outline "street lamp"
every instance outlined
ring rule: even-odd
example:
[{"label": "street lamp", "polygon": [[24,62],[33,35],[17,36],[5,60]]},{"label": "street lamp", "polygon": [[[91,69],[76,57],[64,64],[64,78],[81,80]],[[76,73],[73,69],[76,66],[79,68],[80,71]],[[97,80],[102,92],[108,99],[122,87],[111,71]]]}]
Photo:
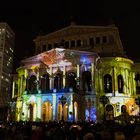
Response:
[{"label": "street lamp", "polygon": [[59,99],[60,103],[61,101],[62,107],[62,121],[64,121],[64,106],[67,100],[67,98],[62,95]]},{"label": "street lamp", "polygon": [[109,101],[108,96],[107,98],[104,94],[103,96],[100,96],[99,101],[103,104],[104,110],[104,121],[105,119],[105,106]]},{"label": "street lamp", "polygon": [[138,98],[135,98],[135,102],[139,107],[139,116],[140,114],[140,97],[136,97]]}]

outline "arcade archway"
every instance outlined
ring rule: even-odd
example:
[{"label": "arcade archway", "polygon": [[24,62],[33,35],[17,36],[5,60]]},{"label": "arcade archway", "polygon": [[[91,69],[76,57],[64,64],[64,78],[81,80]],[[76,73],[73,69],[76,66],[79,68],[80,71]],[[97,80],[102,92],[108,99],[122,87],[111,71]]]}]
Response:
[{"label": "arcade archway", "polygon": [[52,119],[52,107],[51,103],[47,101],[48,102],[45,102],[42,106],[42,113],[43,121],[51,121]]}]

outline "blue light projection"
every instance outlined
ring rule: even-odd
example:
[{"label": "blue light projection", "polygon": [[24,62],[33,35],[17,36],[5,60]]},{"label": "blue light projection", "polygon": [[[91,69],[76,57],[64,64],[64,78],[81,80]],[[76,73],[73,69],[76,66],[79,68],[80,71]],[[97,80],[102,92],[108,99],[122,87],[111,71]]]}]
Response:
[{"label": "blue light projection", "polygon": [[[94,121],[95,122],[97,118],[96,113],[96,109],[97,108],[94,107],[90,108],[90,113],[88,108],[87,107],[85,111],[86,121]],[[90,115],[89,116],[89,114],[90,114]]]},{"label": "blue light projection", "polygon": [[91,107],[90,113],[90,117],[91,121],[96,121],[97,118],[96,113],[96,108],[94,106],[92,109]]},{"label": "blue light projection", "polygon": [[87,64],[91,64],[91,61],[86,54],[82,54],[80,60],[81,63],[87,65]]},{"label": "blue light projection", "polygon": [[80,58],[81,67],[81,71],[87,71],[89,67],[89,66],[91,63],[91,61],[86,54],[82,54]]}]

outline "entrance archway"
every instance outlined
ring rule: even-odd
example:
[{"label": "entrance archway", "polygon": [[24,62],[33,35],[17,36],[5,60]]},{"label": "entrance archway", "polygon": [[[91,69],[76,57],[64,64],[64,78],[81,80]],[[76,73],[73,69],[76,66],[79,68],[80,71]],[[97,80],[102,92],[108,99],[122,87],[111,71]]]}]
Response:
[{"label": "entrance archway", "polygon": [[109,105],[106,105],[105,110],[105,114],[106,120],[109,120],[110,121],[114,119],[114,109],[112,105],[111,104],[107,104]]},{"label": "entrance archway", "polygon": [[77,123],[78,119],[78,106],[77,102],[74,102],[74,119]]},{"label": "entrance archway", "polygon": [[42,111],[43,115],[42,114],[43,118],[43,121],[51,121],[52,119],[52,106],[50,102],[45,102],[42,107]]},{"label": "entrance archway", "polygon": [[68,119],[68,107],[67,103],[66,103],[63,108],[64,114],[64,121],[67,121]]},{"label": "entrance archway", "polygon": [[30,103],[28,107],[28,113],[29,121],[35,121],[36,115],[36,104],[34,103]]},{"label": "entrance archway", "polygon": [[59,122],[62,118],[62,105],[60,101],[58,104],[58,111],[57,118]]},{"label": "entrance archway", "polygon": [[58,107],[58,118],[57,116],[58,121],[61,121],[62,119],[62,115],[65,122],[66,121],[68,120],[68,104],[66,102],[62,108],[62,106],[61,102],[59,102]]}]

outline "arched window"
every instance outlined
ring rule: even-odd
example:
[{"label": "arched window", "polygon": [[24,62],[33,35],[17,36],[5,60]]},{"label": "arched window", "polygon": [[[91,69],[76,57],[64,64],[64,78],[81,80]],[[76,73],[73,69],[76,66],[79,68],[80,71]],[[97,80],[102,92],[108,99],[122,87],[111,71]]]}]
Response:
[{"label": "arched window", "polygon": [[42,92],[47,92],[45,91],[50,90],[49,86],[50,84],[49,79],[49,75],[47,74],[43,74],[45,75],[41,76],[41,81],[40,79],[41,83],[40,87]]},{"label": "arched window", "polygon": [[47,101],[43,103],[42,108],[42,113],[43,121],[51,121],[52,119],[52,104],[49,102]]},{"label": "arched window", "polygon": [[37,90],[37,80],[35,75],[32,75],[29,79],[28,85],[29,84],[28,86],[28,90],[31,92],[36,92]]},{"label": "arched window", "polygon": [[32,121],[33,121],[33,105],[31,104],[30,103],[28,107],[29,111],[29,120]]},{"label": "arched window", "polygon": [[135,77],[136,85],[136,93],[139,94],[140,94],[140,74],[138,72]]},{"label": "arched window", "polygon": [[124,84],[122,75],[118,75],[118,91],[119,93],[123,93],[123,90]]},{"label": "arched window", "polygon": [[84,71],[82,74],[82,82],[83,90],[87,91],[91,91],[91,72],[89,71]]},{"label": "arched window", "polygon": [[105,110],[105,116],[107,121],[110,121],[114,119],[114,113],[113,106],[111,104],[107,104],[109,105],[106,105]]},{"label": "arched window", "polygon": [[60,88],[61,90],[63,86],[63,82],[62,73],[57,73],[54,78],[54,88],[59,90]]},{"label": "arched window", "polygon": [[112,91],[112,76],[110,74],[106,74],[104,77],[104,92],[107,93],[111,93]]},{"label": "arched window", "polygon": [[72,72],[70,72],[67,74],[67,78],[65,79],[67,79],[66,83],[66,87],[69,88],[73,88],[74,92],[76,89],[76,73]]}]

